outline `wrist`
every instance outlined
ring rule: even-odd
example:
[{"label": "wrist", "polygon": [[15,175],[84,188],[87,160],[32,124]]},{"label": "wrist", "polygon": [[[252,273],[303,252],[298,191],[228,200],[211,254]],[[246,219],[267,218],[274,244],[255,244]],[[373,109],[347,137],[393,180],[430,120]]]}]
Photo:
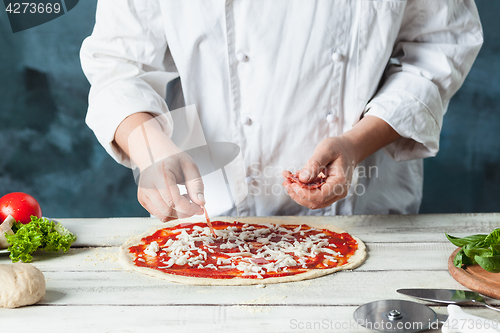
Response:
[{"label": "wrist", "polygon": [[350,147],[356,164],[360,163],[363,160],[377,151],[400,138],[400,136],[386,121],[374,116],[367,116],[362,119],[350,130],[344,133],[340,136]]},{"label": "wrist", "polygon": [[126,118],[119,126],[115,134],[115,142],[127,155],[130,159],[132,164],[132,168],[138,168],[141,172],[157,161],[180,152],[167,134],[163,131],[162,127],[155,117],[150,114],[145,112],[141,112],[132,115]]},{"label": "wrist", "polygon": [[346,162],[355,167],[358,163],[362,161],[363,157],[362,148],[361,146],[362,144],[354,134],[348,132],[344,133],[338,137],[341,143],[342,147],[344,147],[344,156],[349,159]]}]

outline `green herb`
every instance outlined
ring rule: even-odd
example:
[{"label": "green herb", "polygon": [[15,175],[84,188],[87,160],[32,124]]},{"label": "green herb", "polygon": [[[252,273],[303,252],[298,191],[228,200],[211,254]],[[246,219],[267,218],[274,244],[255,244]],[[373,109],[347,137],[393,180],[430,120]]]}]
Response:
[{"label": "green herb", "polygon": [[455,246],[462,247],[456,255],[454,259],[454,265],[460,268],[468,265],[479,264],[484,269],[490,272],[500,273],[500,228],[494,230],[488,235],[481,234],[473,235],[461,238],[456,237],[446,234],[446,236]]},{"label": "green herb", "polygon": [[476,243],[480,241],[483,241],[488,235],[481,234],[468,236],[463,238],[454,237],[447,234],[446,235],[446,236],[454,245],[458,247],[462,247],[470,243]]},{"label": "green herb", "polygon": [[483,268],[488,271],[496,273],[500,273],[500,255],[495,255],[497,256],[486,257],[476,256],[475,259],[478,264]]},{"label": "green herb", "polygon": [[56,252],[62,249],[65,253],[69,249],[72,243],[76,240],[76,236],[70,232],[59,223],[56,223],[45,218],[38,218],[32,215],[31,222],[24,224],[18,222],[14,223],[12,228],[14,235],[6,235],[7,241],[10,245],[8,249],[10,252],[10,257],[14,263],[20,260],[24,262],[29,262],[33,259],[31,253],[38,249],[44,250],[50,252]]},{"label": "green herb", "polygon": [[469,265],[473,265],[475,262],[471,259],[466,256],[463,249],[460,249],[458,253],[456,255],[454,259],[454,266],[461,268],[463,266]]}]

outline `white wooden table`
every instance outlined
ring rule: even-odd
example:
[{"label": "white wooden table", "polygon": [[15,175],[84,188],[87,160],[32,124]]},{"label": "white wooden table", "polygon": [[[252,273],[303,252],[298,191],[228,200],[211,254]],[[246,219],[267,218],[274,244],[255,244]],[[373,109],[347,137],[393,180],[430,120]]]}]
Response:
[{"label": "white wooden table", "polygon": [[[191,286],[172,283],[123,269],[117,258],[118,247],[132,236],[141,234],[150,227],[159,224],[158,220],[146,218],[87,219],[59,219],[62,223],[79,237],[69,252],[52,254],[36,253],[33,264],[43,272],[46,278],[47,292],[45,298],[37,305],[14,309],[0,308],[0,332],[149,332],[371,332],[355,323],[353,313],[357,307],[368,302],[385,299],[415,300],[397,293],[397,288],[464,288],[451,277],[447,270],[447,259],[455,248],[444,236],[445,231],[457,236],[488,232],[500,226],[500,214],[461,214],[456,215],[372,216],[331,217],[288,217],[309,222],[331,223],[361,238],[367,245],[368,257],[365,263],[357,269],[302,282],[268,285],[264,288],[253,286],[226,287],[218,286]],[[462,306],[467,312],[491,319],[500,319],[499,313],[477,306]],[[431,306],[438,313],[446,314],[446,307],[432,303],[420,302]],[[0,263],[11,262],[7,255],[1,255]],[[500,300],[492,303],[500,306]]]}]

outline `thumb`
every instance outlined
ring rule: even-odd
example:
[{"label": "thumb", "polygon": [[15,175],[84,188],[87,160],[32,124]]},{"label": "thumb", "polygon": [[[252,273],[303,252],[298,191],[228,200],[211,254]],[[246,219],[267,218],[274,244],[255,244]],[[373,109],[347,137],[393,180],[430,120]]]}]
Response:
[{"label": "thumb", "polygon": [[334,155],[332,150],[323,142],[318,145],[314,151],[312,157],[308,161],[300,173],[299,176],[300,181],[307,183],[317,178],[320,172],[324,171],[327,165],[334,159]]},{"label": "thumb", "polygon": [[199,170],[197,166],[194,162],[190,161],[183,164],[183,171],[187,192],[191,201],[201,206],[205,205],[204,190],[204,186]]}]

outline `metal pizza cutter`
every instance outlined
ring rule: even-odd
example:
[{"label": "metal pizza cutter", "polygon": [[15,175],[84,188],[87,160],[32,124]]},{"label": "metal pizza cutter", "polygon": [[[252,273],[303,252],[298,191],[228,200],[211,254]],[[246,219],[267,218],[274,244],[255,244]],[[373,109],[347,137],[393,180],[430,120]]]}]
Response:
[{"label": "metal pizza cutter", "polygon": [[445,321],[448,316],[436,314],[432,309],[425,305],[419,303],[403,300],[380,300],[365,304],[356,309],[354,313],[354,318],[358,324],[364,327],[375,331],[382,332],[406,333],[417,332],[433,328],[438,328],[438,323]]}]

